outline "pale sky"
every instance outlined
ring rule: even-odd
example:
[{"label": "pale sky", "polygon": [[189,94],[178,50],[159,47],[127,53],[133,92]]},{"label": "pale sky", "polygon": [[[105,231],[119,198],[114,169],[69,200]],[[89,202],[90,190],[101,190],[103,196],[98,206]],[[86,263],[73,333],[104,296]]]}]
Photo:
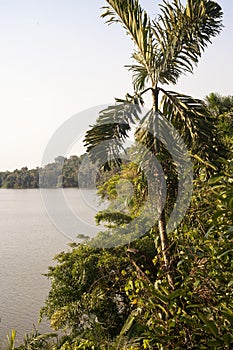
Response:
[{"label": "pale sky", "polygon": [[[101,11],[100,7],[105,4],[104,0],[0,0],[0,46],[1,50],[0,61],[0,116],[1,120],[0,137],[0,171],[11,170],[25,166],[31,168],[41,164],[42,155],[47,144],[55,130],[70,117],[79,112],[88,108],[112,102],[114,97],[124,97],[127,92],[132,92],[131,83],[131,77],[124,65],[130,64],[130,59],[132,48],[131,41],[120,27],[116,25],[108,27],[100,17]],[[225,27],[221,35],[214,40],[212,45],[208,47],[193,75],[182,78],[177,86],[170,88],[177,91],[201,98],[213,91],[224,95],[233,94],[232,84],[233,78],[233,0],[218,0],[224,11],[224,23]],[[151,15],[156,15],[158,10],[158,0],[143,0],[141,2]]]}]

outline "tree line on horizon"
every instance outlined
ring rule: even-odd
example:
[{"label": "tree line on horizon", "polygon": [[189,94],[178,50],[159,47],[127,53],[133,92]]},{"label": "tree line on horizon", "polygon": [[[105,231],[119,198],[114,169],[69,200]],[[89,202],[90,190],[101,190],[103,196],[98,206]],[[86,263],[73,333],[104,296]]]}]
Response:
[{"label": "tree line on horizon", "polygon": [[[78,177],[78,173],[82,178],[82,185],[89,187],[91,183],[91,177],[93,176],[92,169],[88,168],[88,169],[83,166],[82,167],[81,173],[79,169],[85,154],[80,156],[73,155],[68,158],[60,156],[56,157],[54,162],[47,164],[44,168],[38,167],[33,169],[29,169],[25,166],[20,169],[16,169],[13,171],[8,171],[0,172],[0,188],[7,189],[35,189],[40,187],[45,188],[57,188],[61,187],[66,188],[79,188]],[[83,179],[86,181],[83,183]]]}]

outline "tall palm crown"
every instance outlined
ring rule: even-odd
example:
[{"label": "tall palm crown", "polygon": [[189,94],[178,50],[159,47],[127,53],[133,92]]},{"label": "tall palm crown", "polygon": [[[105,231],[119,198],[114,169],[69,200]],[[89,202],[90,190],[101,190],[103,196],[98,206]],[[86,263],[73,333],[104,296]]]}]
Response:
[{"label": "tall palm crown", "polygon": [[[137,141],[143,143],[155,156],[164,151],[160,141],[145,130],[144,125],[149,123],[156,132],[160,117],[164,118],[171,123],[178,131],[191,151],[192,155],[205,163],[210,163],[217,159],[216,155],[220,152],[219,145],[215,142],[214,127],[211,123],[211,118],[204,103],[200,100],[173,91],[165,90],[162,86],[166,84],[176,84],[181,75],[192,72],[206,46],[222,30],[222,9],[216,2],[208,0],[187,0],[184,6],[180,0],[163,1],[160,7],[161,13],[157,16],[156,20],[152,20],[141,6],[138,0],[106,0],[107,4],[104,8],[102,17],[106,18],[108,24],[119,22],[133,41],[136,50],[132,53],[133,64],[128,67],[133,75],[134,96],[127,94],[125,99],[116,99],[115,105],[108,107],[100,113],[95,125],[86,134],[85,141],[89,152],[93,159],[100,160],[106,159],[105,168],[109,168],[112,158],[119,163],[123,146],[123,142],[127,137],[132,124],[138,123],[136,134]],[[162,251],[170,285],[174,285],[172,274],[170,274],[171,262],[169,251],[169,242],[167,234],[165,212],[163,211],[158,221],[158,225]],[[141,107],[144,103],[143,96],[148,91],[152,91],[153,103],[151,110],[140,120]]]},{"label": "tall palm crown", "polygon": [[[176,83],[181,75],[187,73],[192,73],[204,49],[221,30],[222,26],[222,9],[216,2],[207,0],[187,0],[186,6],[182,5],[181,1],[175,0],[171,3],[165,1],[160,5],[161,11],[156,20],[151,20],[145,10],[141,8],[138,0],[106,0],[108,5],[104,7],[105,11],[102,16],[107,19],[108,25],[119,21],[135,44],[135,50],[132,56],[134,63],[128,68],[133,74],[134,97],[127,94],[124,100],[116,99],[116,105],[109,107],[100,114],[95,126],[87,132],[85,141],[89,151],[105,140],[115,140],[115,146],[105,152],[112,152],[112,156],[118,158],[117,148],[121,149],[119,141],[125,138],[132,122],[138,118],[139,106],[143,104],[142,96],[147,86],[154,92],[154,98],[158,100],[158,94],[162,93],[161,105],[159,109],[162,115],[170,121],[179,130],[187,144],[195,152],[200,152],[205,158],[216,152],[216,146],[212,145],[214,131],[208,125],[211,121],[205,106],[203,102],[186,95],[162,89],[163,84]],[[131,103],[136,105],[134,110],[128,106]],[[122,123],[117,122],[118,118]],[[124,109],[124,117],[122,112]]]},{"label": "tall palm crown", "polygon": [[109,17],[107,23],[120,22],[135,43],[136,50],[133,56],[138,65],[132,65],[132,69],[135,73],[134,83],[136,88],[142,89],[149,79],[154,87],[159,83],[176,83],[181,74],[187,72],[192,72],[194,63],[196,64],[203,50],[212,37],[219,33],[221,26],[221,9],[219,5],[212,1],[194,0],[188,0],[185,8],[179,0],[174,0],[171,5],[165,0],[161,6],[161,13],[156,21],[150,19],[145,10],[142,9],[138,1],[131,0],[127,1],[123,0],[117,1],[111,0],[107,0],[108,6],[104,7],[106,11],[102,17]]}]

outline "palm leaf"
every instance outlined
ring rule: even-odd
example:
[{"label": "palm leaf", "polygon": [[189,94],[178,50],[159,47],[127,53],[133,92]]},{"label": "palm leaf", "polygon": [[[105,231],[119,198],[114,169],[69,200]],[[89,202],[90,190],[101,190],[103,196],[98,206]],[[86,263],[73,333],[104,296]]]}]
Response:
[{"label": "palm leaf", "polygon": [[[133,73],[133,83],[135,91],[142,91],[148,81],[148,74],[146,69],[143,64],[137,64],[139,65],[134,64],[130,66],[128,65],[129,71],[132,71]],[[136,53],[132,56],[136,59],[137,54]],[[139,57],[138,56],[137,61],[140,61],[140,54]]]},{"label": "palm leaf", "polygon": [[186,8],[179,0],[174,0],[171,4],[165,0],[161,6],[161,13],[158,18],[158,20],[153,22],[153,32],[157,42],[157,58],[156,63],[157,77],[157,81],[163,83],[176,83],[180,75],[187,72],[192,72],[194,67],[198,62],[203,50],[220,31],[222,27],[222,11],[220,6],[213,1],[205,0],[187,0]]},{"label": "palm leaf", "polygon": [[140,314],[141,310],[139,308],[132,310],[125,322],[119,334],[116,339],[116,349],[123,349],[126,342],[128,346],[132,346],[130,348],[134,345],[136,346],[140,344],[141,338],[138,337],[138,332],[137,327],[133,327],[138,324],[136,322],[137,318]]},{"label": "palm leaf", "polygon": [[[149,169],[154,174],[160,189],[160,191],[153,197],[157,199],[158,210],[163,200],[164,193],[163,186],[164,172],[166,175],[166,189],[168,189],[167,202],[165,209],[167,213],[169,212],[170,219],[167,224],[168,233],[172,231],[182,219],[187,208],[188,203],[192,190],[192,165],[187,148],[183,141],[183,139],[176,128],[172,124],[171,120],[161,112],[155,112],[152,108],[141,121],[135,135],[137,141],[141,143],[145,146],[142,154],[139,155],[144,169]],[[153,162],[154,154],[159,161],[160,166]],[[172,115],[173,117],[173,111],[171,111]]]},{"label": "palm leaf", "polygon": [[190,96],[171,91],[167,91],[160,89],[164,94],[161,103],[161,112],[164,117],[169,120],[182,136],[186,144],[191,150],[192,153],[197,154],[206,161],[210,163],[216,159],[218,155],[222,156],[224,151],[218,143],[215,136],[216,134],[216,128],[204,102],[198,99],[195,99]]},{"label": "palm leaf", "polygon": [[[140,65],[140,72],[143,66],[146,71],[148,76],[153,82],[155,77],[154,71],[153,35],[152,31],[149,17],[146,12],[141,7],[138,0],[106,0],[109,6],[102,7],[105,11],[101,17],[108,17],[107,23],[111,24],[115,22],[120,22],[125,29],[127,33],[133,41],[136,47],[136,52],[133,57]],[[135,66],[133,69],[137,68]],[[136,82],[136,87],[138,85]]]},{"label": "palm leaf", "polygon": [[139,115],[141,111],[140,105],[144,104],[142,98],[136,95],[134,96],[127,95],[127,99],[125,100],[116,99],[116,104],[108,107],[102,111],[100,113],[95,125],[92,126],[91,129],[87,131],[85,138],[85,145],[92,161],[97,162],[101,167],[103,166],[105,170],[109,170],[113,164],[121,165],[121,160],[122,152],[124,152],[124,142],[128,137],[128,133],[131,129],[131,125],[135,123],[135,121],[139,119]]}]

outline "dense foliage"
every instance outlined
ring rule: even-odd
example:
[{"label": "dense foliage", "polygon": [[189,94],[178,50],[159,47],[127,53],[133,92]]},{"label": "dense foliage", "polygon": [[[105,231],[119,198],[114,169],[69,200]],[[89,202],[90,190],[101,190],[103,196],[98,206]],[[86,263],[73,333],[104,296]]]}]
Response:
[{"label": "dense foliage", "polygon": [[[214,174],[207,180],[204,166],[202,170],[203,177],[196,178],[192,201],[188,212],[181,224],[171,236],[172,254],[176,268],[175,289],[172,291],[167,280],[160,246],[158,233],[154,230],[127,246],[105,249],[92,247],[86,240],[81,244],[71,244],[69,250],[55,257],[56,265],[49,268],[48,275],[52,284],[46,303],[41,312],[43,316],[49,319],[54,330],[62,330],[68,334],[59,340],[53,335],[41,335],[37,332],[27,336],[24,343],[19,346],[19,350],[45,348],[68,350],[85,349],[94,350],[107,349],[231,349],[233,345],[233,306],[232,302],[233,290],[232,270],[233,265],[233,181],[231,176],[233,165],[232,160],[228,160],[222,173]],[[100,189],[102,196],[115,197],[114,188],[115,179],[119,175],[114,175]],[[124,225],[121,216],[111,219],[102,212],[98,220],[106,220],[107,224],[105,235],[108,231],[108,226]],[[135,196],[128,216],[133,217],[137,212],[137,196]],[[104,239],[103,231],[97,239]],[[126,174],[126,164],[121,171]]]},{"label": "dense foliage", "polygon": [[11,172],[10,171],[0,172],[0,187],[3,188],[38,188],[39,178],[39,170],[38,168],[29,170],[27,167],[24,167],[19,170],[17,169]]}]

